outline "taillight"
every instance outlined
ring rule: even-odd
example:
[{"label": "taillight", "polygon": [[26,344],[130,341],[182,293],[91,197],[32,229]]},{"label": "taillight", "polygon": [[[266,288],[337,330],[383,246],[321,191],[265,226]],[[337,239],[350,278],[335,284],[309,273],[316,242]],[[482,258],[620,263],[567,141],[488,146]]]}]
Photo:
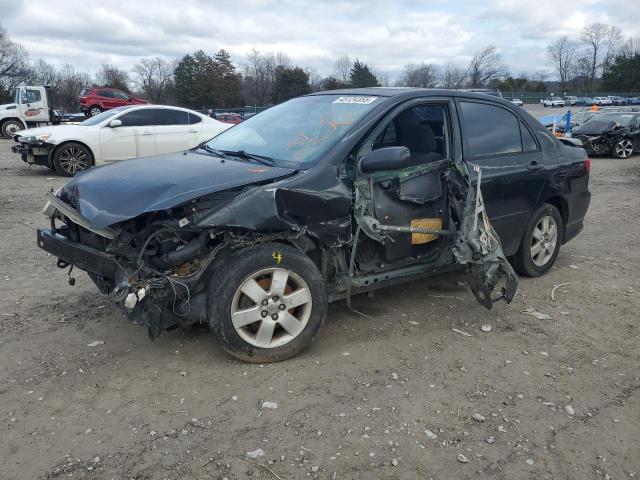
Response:
[{"label": "taillight", "polygon": [[587,173],[590,173],[590,165],[591,167],[590,159],[587,157],[586,156],[584,163],[585,161],[585,166]]}]

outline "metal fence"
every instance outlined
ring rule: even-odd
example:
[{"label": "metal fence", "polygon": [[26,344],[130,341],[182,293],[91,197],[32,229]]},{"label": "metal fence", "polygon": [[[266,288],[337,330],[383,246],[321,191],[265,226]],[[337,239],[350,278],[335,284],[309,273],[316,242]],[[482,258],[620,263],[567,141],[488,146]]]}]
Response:
[{"label": "metal fence", "polygon": [[[539,103],[543,99],[551,97],[551,93],[547,92],[507,91],[502,91],[503,98],[507,100],[511,100],[516,98],[521,100],[527,104],[534,104]],[[599,92],[583,92],[568,91],[564,92],[557,92],[554,96],[558,98],[564,98],[565,96],[586,97],[590,98],[599,97],[616,96],[626,98],[636,98],[640,97],[640,93]]]}]

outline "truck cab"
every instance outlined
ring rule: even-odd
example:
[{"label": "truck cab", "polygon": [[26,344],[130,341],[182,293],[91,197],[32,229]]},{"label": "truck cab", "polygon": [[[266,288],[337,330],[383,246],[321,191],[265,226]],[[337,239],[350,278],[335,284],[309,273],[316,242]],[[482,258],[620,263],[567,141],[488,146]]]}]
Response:
[{"label": "truck cab", "polygon": [[22,129],[49,125],[59,123],[53,112],[51,101],[51,86],[18,86],[15,91],[14,103],[15,108],[0,110],[0,135],[6,137],[11,137]]}]

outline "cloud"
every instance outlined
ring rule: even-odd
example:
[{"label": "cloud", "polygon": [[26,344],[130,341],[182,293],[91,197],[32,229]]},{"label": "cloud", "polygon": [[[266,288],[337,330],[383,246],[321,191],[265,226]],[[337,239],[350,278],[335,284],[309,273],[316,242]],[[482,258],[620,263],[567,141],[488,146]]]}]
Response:
[{"label": "cloud", "polygon": [[526,2],[515,0],[488,0],[480,5],[472,0],[463,0],[454,4],[443,0],[386,2],[381,0],[331,0],[320,2],[301,0],[195,0],[140,2],[113,0],[98,6],[89,6],[85,1],[71,0],[65,2],[0,0],[4,25],[13,39],[23,44],[35,59],[39,57],[58,65],[69,63],[79,70],[95,71],[105,61],[129,69],[143,57],[161,56],[171,60],[201,48],[210,53],[225,47],[239,64],[251,49],[284,51],[299,65],[315,68],[322,76],[331,73],[334,59],[343,54],[366,61],[380,71],[395,75],[408,63],[430,62],[443,64],[449,62],[466,63],[474,50],[491,43],[496,45],[514,73],[547,69],[544,48],[550,41],[561,35],[577,36],[584,25],[598,20],[618,25],[626,35],[640,36],[640,9],[631,8],[629,0],[564,0],[559,12],[557,0],[541,0]]}]

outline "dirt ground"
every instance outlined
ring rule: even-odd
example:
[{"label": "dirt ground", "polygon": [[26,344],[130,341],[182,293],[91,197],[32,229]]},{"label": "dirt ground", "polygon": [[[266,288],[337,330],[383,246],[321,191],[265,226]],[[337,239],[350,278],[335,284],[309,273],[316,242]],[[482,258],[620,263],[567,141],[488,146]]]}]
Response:
[{"label": "dirt ground", "polygon": [[[312,347],[294,359],[276,364],[250,365],[231,359],[214,343],[205,329],[166,332],[151,342],[145,329],[130,324],[79,271],[75,287],[67,283],[67,271],[56,268],[54,259],[36,247],[35,228],[48,225],[41,213],[45,191],[65,181],[43,167],[30,168],[9,152],[10,140],[0,140],[1,275],[0,308],[0,476],[4,479],[292,479],[297,478],[362,479],[619,479],[640,477],[640,247],[640,154],[627,160],[593,159],[591,177],[592,201],[584,232],[563,248],[555,267],[541,279],[522,279],[515,302],[488,311],[479,306],[456,273],[354,297],[354,306],[367,317],[351,313],[342,302],[330,306],[327,324]],[[522,312],[528,307],[551,316],[544,321]],[[557,289],[555,302],[549,297],[553,286],[570,283]],[[262,408],[263,401],[277,402],[277,409]],[[265,454],[252,459],[245,455],[258,449]],[[490,333],[480,330],[483,323],[492,326]]]}]

